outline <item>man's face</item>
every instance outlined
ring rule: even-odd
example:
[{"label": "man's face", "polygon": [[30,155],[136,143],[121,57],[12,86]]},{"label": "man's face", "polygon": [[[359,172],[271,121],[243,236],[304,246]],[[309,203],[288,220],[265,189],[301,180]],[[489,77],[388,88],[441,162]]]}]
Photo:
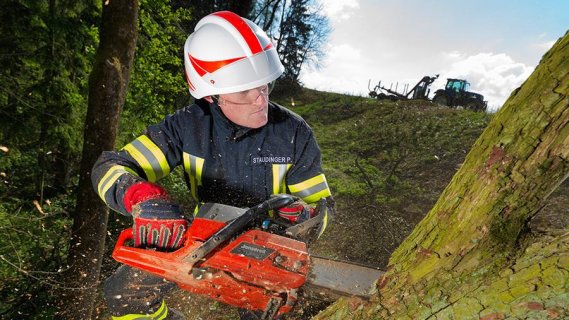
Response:
[{"label": "man's face", "polygon": [[268,120],[268,103],[269,85],[264,85],[259,87],[248,90],[235,93],[223,94],[219,96],[218,103],[223,113],[229,120],[238,125],[250,128],[258,128],[264,126]]}]

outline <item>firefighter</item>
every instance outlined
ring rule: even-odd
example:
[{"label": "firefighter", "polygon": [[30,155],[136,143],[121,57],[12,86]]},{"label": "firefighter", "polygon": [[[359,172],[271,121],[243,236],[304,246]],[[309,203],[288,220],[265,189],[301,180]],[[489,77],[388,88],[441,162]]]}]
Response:
[{"label": "firefighter", "polygon": [[[185,74],[190,93],[195,98],[194,103],[168,116],[159,124],[149,126],[143,134],[118,151],[103,152],[93,167],[92,176],[93,186],[105,203],[112,209],[133,218],[134,241],[136,247],[146,247],[169,251],[179,248],[192,219],[183,215],[180,207],[168,196],[168,192],[156,182],[178,166],[183,166],[185,179],[192,197],[200,204],[211,202],[241,207],[252,207],[276,194],[289,193],[303,200],[279,211],[281,217],[306,228],[296,228],[290,236],[309,241],[319,237],[331,220],[333,213],[333,199],[321,167],[321,154],[311,129],[302,118],[283,107],[268,101],[272,83],[285,71],[275,48],[265,33],[254,23],[231,12],[224,11],[211,14],[201,19],[185,42],[184,51]],[[104,283],[104,297],[113,319],[184,319],[180,313],[168,307],[163,298],[164,293],[173,288],[175,284],[123,265]]]}]

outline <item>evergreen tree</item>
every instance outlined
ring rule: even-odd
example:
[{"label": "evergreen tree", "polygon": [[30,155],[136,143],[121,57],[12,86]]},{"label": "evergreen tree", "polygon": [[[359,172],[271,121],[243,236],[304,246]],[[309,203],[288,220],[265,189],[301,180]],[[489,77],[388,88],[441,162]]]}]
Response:
[{"label": "evergreen tree", "polygon": [[1,9],[0,14],[0,97],[0,143],[4,151],[0,152],[0,226],[3,235],[0,239],[0,275],[2,284],[0,288],[0,317],[12,319],[30,318],[32,314],[49,318],[51,301],[47,290],[58,285],[53,279],[53,275],[63,264],[67,239],[65,229],[68,223],[68,214],[73,206],[72,187],[76,182],[75,175],[82,142],[81,134],[86,107],[87,77],[97,42],[97,20],[99,10],[93,1],[45,1],[5,0],[0,3]]},{"label": "evergreen tree", "polygon": [[21,154],[22,160],[2,163],[3,169],[13,173],[8,193],[20,196],[31,194],[40,198],[52,196],[63,191],[68,184],[72,171],[72,164],[77,163],[81,142],[80,130],[86,106],[86,80],[97,39],[95,20],[97,16],[96,6],[88,1],[61,2],[53,1],[6,1],[2,4],[0,34],[1,62],[0,78],[0,140],[11,148],[13,155]]},{"label": "evergreen tree", "polygon": [[255,22],[264,28],[267,32],[276,42],[277,51],[285,67],[285,72],[280,81],[277,94],[283,91],[300,88],[299,76],[303,68],[313,67],[318,68],[324,55],[324,47],[331,30],[327,18],[323,15],[321,6],[315,0],[266,0],[257,2],[251,15]]}]

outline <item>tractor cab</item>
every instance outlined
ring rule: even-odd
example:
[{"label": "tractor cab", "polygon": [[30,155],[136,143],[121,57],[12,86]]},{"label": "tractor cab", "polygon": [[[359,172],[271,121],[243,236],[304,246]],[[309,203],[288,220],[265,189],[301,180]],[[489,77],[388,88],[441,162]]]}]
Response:
[{"label": "tractor cab", "polygon": [[465,80],[448,78],[445,88],[437,90],[432,100],[435,104],[452,107],[461,107],[475,111],[485,111],[487,107],[487,103],[482,95],[480,94],[469,91],[470,83]]},{"label": "tractor cab", "polygon": [[458,79],[447,79],[447,83],[445,89],[447,90],[451,90],[457,92],[461,92],[468,91],[471,84],[464,80]]}]

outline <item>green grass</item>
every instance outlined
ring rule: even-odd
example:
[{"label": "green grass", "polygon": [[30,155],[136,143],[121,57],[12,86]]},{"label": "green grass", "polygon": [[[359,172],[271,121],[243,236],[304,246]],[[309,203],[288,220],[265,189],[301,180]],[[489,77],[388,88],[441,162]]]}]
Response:
[{"label": "green grass", "polygon": [[[308,90],[303,90],[298,96],[277,101],[302,116],[314,130],[323,154],[323,167],[337,203],[336,221],[314,249],[319,254],[381,266],[385,266],[390,254],[430,209],[463,161],[470,148],[491,119],[490,114],[439,107],[427,101],[378,101],[374,99]],[[296,105],[291,105],[293,99]]]}]

